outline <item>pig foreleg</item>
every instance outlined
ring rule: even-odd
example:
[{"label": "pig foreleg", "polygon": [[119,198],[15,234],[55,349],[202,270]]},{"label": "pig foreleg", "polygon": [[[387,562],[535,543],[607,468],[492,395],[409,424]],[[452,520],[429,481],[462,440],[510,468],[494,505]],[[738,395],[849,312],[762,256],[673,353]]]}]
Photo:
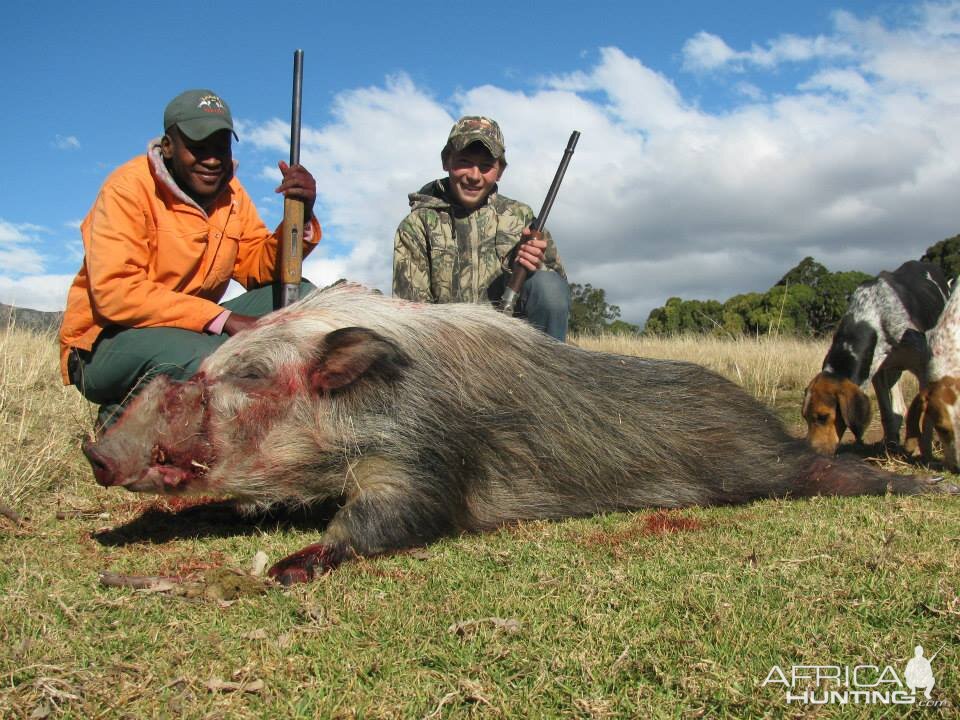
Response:
[{"label": "pig foreleg", "polygon": [[280,560],[269,569],[268,576],[287,586],[298,583],[310,582],[318,572],[322,573],[334,568],[346,558],[345,548],[340,546],[317,543],[308,546]]},{"label": "pig foreleg", "polygon": [[457,504],[455,499],[438,492],[435,481],[429,492],[418,490],[416,482],[409,478],[394,477],[389,481],[378,481],[367,485],[352,495],[334,517],[319,543],[311,545],[279,561],[267,573],[284,585],[311,581],[315,575],[331,570],[345,560],[355,556],[372,556],[423,544],[449,532],[455,524],[452,519]]}]

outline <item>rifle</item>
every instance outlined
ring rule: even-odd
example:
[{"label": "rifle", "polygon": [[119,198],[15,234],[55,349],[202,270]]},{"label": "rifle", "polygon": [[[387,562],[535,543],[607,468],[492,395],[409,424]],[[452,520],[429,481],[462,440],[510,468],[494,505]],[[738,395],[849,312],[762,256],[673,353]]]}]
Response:
[{"label": "rifle", "polygon": [[[541,232],[545,226],[547,217],[556,198],[560,186],[580,135],[579,131],[573,131],[570,137],[563,156],[539,213],[529,227],[534,232]],[[508,315],[512,315],[522,287],[529,271],[517,261],[513,262],[511,278],[502,296],[500,306],[501,311]]]},{"label": "rifle", "polygon": [[[299,292],[302,273],[302,241],[304,229],[304,204],[302,200],[284,198],[284,215],[280,259],[282,289],[281,306],[285,307],[299,300]],[[290,144],[290,166],[299,165],[300,153],[302,83],[303,50],[298,48],[294,54],[293,93]]]}]

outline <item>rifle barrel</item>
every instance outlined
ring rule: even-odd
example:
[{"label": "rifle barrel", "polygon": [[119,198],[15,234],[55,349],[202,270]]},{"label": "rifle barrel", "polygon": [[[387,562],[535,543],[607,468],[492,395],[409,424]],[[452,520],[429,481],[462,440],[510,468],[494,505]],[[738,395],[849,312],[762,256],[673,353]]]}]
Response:
[{"label": "rifle barrel", "polygon": [[542,231],[546,223],[546,220],[551,210],[568,166],[571,159],[580,136],[580,132],[575,130],[570,137],[561,162],[557,170],[540,211],[531,228],[536,231]]},{"label": "rifle barrel", "polygon": [[[304,230],[304,203],[300,200],[284,198],[284,219],[280,250],[281,306],[285,307],[294,303],[299,299],[299,290],[302,277],[302,238]],[[296,49],[294,55],[294,63],[290,144],[290,166],[299,165],[300,157],[301,113],[302,95],[303,49]]]},{"label": "rifle barrel", "polygon": [[297,49],[294,54],[294,64],[292,102],[290,156],[290,165],[299,164],[300,154],[301,120],[302,90],[303,64],[303,49]]}]

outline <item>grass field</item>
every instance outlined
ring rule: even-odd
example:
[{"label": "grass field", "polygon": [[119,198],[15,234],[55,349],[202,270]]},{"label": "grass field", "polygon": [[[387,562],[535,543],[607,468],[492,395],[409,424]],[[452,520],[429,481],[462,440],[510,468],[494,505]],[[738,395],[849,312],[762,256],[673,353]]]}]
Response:
[{"label": "grass field", "polygon": [[[891,667],[900,675],[918,643],[932,656],[940,714],[955,717],[960,699],[960,499],[930,496],[768,501],[741,507],[639,512],[554,523],[530,522],[485,535],[449,538],[418,551],[346,564],[311,584],[282,591],[245,574],[258,551],[274,560],[314,540],[322,521],[319,515],[241,518],[225,503],[173,504],[97,487],[78,447],[93,423],[93,411],[72,388],[60,388],[54,339],[12,329],[0,334],[0,497],[9,512],[0,518],[0,718],[501,718],[898,717],[938,711],[884,705],[788,705],[783,683],[762,684],[776,665],[788,675],[794,665]],[[739,340],[580,338],[584,348],[687,359],[712,367],[775,408],[798,435],[801,390],[820,365],[825,344],[773,338]],[[179,577],[183,582],[140,590],[101,586],[98,572]],[[927,472],[893,457],[875,460],[899,472]],[[795,693],[813,685],[799,681]]]}]

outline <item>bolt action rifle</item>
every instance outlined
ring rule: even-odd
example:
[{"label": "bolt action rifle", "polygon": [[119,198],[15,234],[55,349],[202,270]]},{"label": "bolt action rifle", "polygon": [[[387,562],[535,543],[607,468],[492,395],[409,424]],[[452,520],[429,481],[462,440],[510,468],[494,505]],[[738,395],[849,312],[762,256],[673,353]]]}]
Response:
[{"label": "bolt action rifle", "polygon": [[[529,227],[535,233],[542,232],[551,209],[556,197],[580,135],[579,131],[573,131],[570,137],[562,159],[547,194],[540,212]],[[513,264],[511,277],[501,299],[500,306],[501,311],[508,315],[513,315],[520,291],[526,279],[529,270],[515,260]]]},{"label": "bolt action rifle", "polygon": [[[304,230],[304,202],[298,199],[284,198],[284,216],[280,255],[281,280],[282,284],[281,306],[285,307],[298,301],[302,270],[302,242]],[[300,154],[303,50],[297,49],[294,54],[293,94],[290,145],[290,166],[299,164]]]}]

